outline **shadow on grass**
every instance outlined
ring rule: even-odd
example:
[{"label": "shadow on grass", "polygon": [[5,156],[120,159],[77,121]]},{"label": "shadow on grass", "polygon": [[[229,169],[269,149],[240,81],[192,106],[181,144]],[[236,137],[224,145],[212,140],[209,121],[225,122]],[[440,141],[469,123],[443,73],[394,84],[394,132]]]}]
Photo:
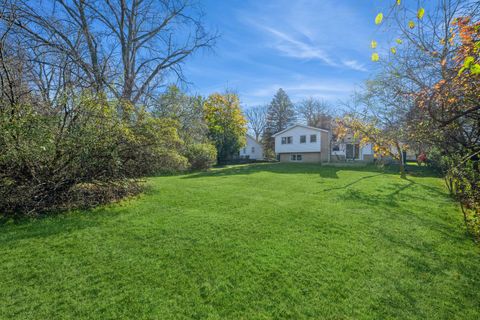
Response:
[{"label": "shadow on grass", "polygon": [[[380,167],[373,164],[357,165],[359,164],[351,165],[347,163],[343,165],[324,165],[313,163],[264,163],[260,164],[252,164],[228,166],[220,166],[208,171],[193,173],[182,177],[182,179],[189,179],[209,177],[215,177],[235,175],[245,175],[254,174],[262,172],[267,172],[283,174],[319,174],[321,178],[339,179],[337,172],[348,170],[348,171],[369,172],[383,174],[383,173],[394,174],[399,174],[399,170],[398,165],[392,165]],[[440,177],[436,172],[426,167],[407,166],[407,174],[417,177]],[[364,177],[364,179],[369,177]]]}]

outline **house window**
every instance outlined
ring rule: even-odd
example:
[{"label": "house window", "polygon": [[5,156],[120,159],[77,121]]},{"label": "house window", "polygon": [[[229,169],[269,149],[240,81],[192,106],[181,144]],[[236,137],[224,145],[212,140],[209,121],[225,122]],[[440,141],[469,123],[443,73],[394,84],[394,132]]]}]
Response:
[{"label": "house window", "polygon": [[243,154],[246,154],[246,148],[243,148]]},{"label": "house window", "polygon": [[338,144],[334,144],[336,145],[333,145],[332,150],[333,151],[340,151],[340,146]]},{"label": "house window", "polygon": [[251,153],[255,153],[255,147],[251,147]]},{"label": "house window", "polygon": [[292,154],[291,157],[291,161],[302,161],[302,155],[300,154]]},{"label": "house window", "polygon": [[300,143],[306,143],[306,135],[301,135],[300,138]]},{"label": "house window", "polygon": [[294,137],[289,136],[291,137],[282,137],[281,143],[284,144],[292,144],[293,138]]},{"label": "house window", "polygon": [[316,134],[312,134],[311,136],[310,134],[310,143],[316,143],[317,139],[317,135]]}]

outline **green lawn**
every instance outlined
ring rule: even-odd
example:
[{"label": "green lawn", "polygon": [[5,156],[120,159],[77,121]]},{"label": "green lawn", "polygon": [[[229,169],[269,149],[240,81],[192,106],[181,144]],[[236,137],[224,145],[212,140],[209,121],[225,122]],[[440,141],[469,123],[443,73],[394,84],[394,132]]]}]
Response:
[{"label": "green lawn", "polygon": [[150,190],[139,198],[95,210],[69,213],[43,219],[18,222],[5,222],[0,227],[0,319],[339,319],[480,319],[480,249],[466,234],[458,207],[447,195],[442,180],[419,170],[405,180],[394,173],[385,173],[373,167],[357,168],[293,164],[258,164],[216,169],[211,172],[149,179]]}]

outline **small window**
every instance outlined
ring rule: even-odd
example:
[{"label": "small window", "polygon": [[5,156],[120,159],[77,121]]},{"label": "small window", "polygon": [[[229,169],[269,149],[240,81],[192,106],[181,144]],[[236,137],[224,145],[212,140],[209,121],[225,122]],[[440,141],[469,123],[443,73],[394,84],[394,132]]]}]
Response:
[{"label": "small window", "polygon": [[340,146],[338,144],[334,144],[336,145],[333,145],[332,151],[340,151]]},{"label": "small window", "polygon": [[282,137],[281,140],[281,144],[286,144],[287,142],[287,137]]},{"label": "small window", "polygon": [[302,161],[302,155],[300,154],[292,154],[291,157],[291,161]]},{"label": "small window", "polygon": [[246,154],[246,148],[243,148],[243,154]]},{"label": "small window", "polygon": [[306,143],[306,135],[301,135],[300,138],[300,143]]},{"label": "small window", "polygon": [[316,143],[317,139],[317,135],[316,134],[312,134],[311,136],[310,134],[310,143]]},{"label": "small window", "polygon": [[293,137],[289,136],[291,137],[287,137],[287,144],[292,144],[293,142]]},{"label": "small window", "polygon": [[252,154],[255,153],[255,147],[251,147],[251,152]]}]

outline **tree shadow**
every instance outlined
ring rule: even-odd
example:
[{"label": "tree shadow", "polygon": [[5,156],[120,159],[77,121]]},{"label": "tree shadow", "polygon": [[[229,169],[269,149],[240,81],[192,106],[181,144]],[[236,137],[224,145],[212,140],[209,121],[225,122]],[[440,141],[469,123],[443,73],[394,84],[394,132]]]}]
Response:
[{"label": "tree shadow", "polygon": [[318,174],[321,178],[337,179],[339,178],[337,173],[344,170],[363,172],[373,172],[377,173],[381,172],[385,172],[385,168],[381,168],[370,164],[362,166],[357,165],[353,166],[346,165],[344,166],[331,166],[312,163],[263,163],[261,164],[252,164],[229,166],[219,168],[215,168],[208,171],[194,173],[183,176],[182,179],[190,179],[210,177],[217,177],[235,175],[246,175],[255,174],[263,172],[267,172],[281,174]]},{"label": "tree shadow", "polygon": [[[264,163],[220,166],[206,171],[196,172],[182,176],[181,179],[190,179],[210,177],[217,177],[235,175],[248,175],[263,172],[268,172],[282,174],[318,174],[321,178],[338,179],[338,172],[347,170],[350,171],[394,174],[399,174],[399,169],[398,165],[394,165],[378,166],[374,164],[365,164],[361,165],[344,163],[346,164],[325,165],[314,163],[278,163]],[[407,166],[407,174],[416,177],[439,177],[438,173],[425,167],[411,166]]]},{"label": "tree shadow", "polygon": [[366,176],[361,177],[349,183],[342,186],[332,188],[328,188],[320,191],[321,192],[337,190],[346,189],[351,186],[356,184],[364,180],[376,177],[385,174],[383,173],[379,173],[377,174]]}]

